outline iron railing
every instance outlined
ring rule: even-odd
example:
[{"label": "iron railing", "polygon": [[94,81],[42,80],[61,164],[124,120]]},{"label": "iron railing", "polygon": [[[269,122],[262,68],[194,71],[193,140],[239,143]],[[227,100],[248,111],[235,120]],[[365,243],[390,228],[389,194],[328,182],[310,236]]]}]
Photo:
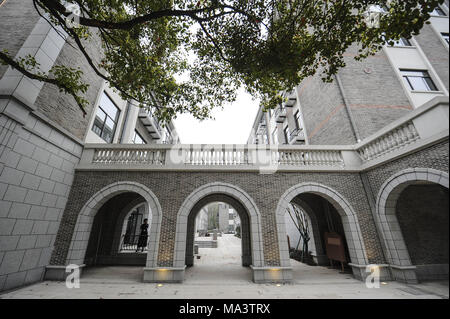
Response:
[{"label": "iron railing", "polygon": [[126,234],[122,236],[122,238],[119,252],[141,252],[142,248],[143,247],[138,247],[140,240],[145,242],[144,252],[148,251],[147,250],[148,240],[148,236],[142,236],[142,240],[140,235],[132,235]]}]

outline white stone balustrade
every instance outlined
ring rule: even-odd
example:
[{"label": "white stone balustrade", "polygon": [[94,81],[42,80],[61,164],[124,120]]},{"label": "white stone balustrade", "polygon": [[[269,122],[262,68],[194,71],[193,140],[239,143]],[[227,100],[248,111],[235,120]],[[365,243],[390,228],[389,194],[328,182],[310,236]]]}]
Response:
[{"label": "white stone balustrade", "polygon": [[181,170],[265,170],[269,172],[282,171],[361,171],[407,154],[413,151],[439,142],[448,139],[448,99],[439,97],[412,111],[404,117],[390,124],[380,131],[355,145],[211,145],[181,144],[176,145],[160,144],[143,145],[127,144],[86,144],[83,153],[78,170],[101,169],[139,170],[152,169]]},{"label": "white stone balustrade", "polygon": [[373,141],[361,147],[358,151],[359,154],[364,161],[368,161],[379,157],[403,147],[414,142],[420,138],[418,133],[412,121],[410,121],[393,130]]}]

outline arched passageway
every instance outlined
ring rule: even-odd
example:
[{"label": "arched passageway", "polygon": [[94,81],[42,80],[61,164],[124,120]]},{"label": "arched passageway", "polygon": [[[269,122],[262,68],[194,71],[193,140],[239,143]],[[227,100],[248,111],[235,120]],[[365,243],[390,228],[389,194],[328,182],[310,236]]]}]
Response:
[{"label": "arched passageway", "polygon": [[[306,252],[304,261],[310,264],[322,266],[336,266],[337,268],[348,267],[350,259],[346,237],[341,217],[334,206],[327,200],[319,195],[311,193],[302,193],[294,198],[291,202],[292,205],[296,205],[305,215],[305,222],[308,228],[308,235],[310,239],[308,243],[308,252]],[[297,239],[297,241],[289,245],[291,255],[298,256],[302,249],[302,245],[297,244],[303,242],[299,235],[299,231],[291,226],[293,222],[289,213],[287,212],[286,221],[288,231],[288,236]],[[341,255],[342,259],[338,260],[328,259],[329,254],[328,249],[334,249],[336,245],[330,245],[326,243],[329,238],[335,238],[335,243],[338,239],[342,244]],[[293,210],[291,209],[291,215]]]},{"label": "arched passageway", "polygon": [[[192,209],[188,217],[185,263],[187,267],[185,277],[186,282],[228,282],[247,281],[251,280],[251,271],[248,267],[252,264],[250,230],[250,219],[243,205],[231,196],[220,194],[211,194],[201,199]],[[235,222],[237,222],[237,228],[229,229]]]},{"label": "arched passageway", "polygon": [[[145,186],[135,182],[124,181],[111,184],[100,190],[86,202],[78,215],[65,264],[85,265],[89,266],[98,265],[144,265],[152,267],[156,266],[161,217],[161,207],[154,193]],[[137,211],[149,219],[149,226],[146,253],[140,254],[123,252],[123,242],[130,215]]]},{"label": "arched passageway", "polygon": [[210,202],[223,202],[232,206],[240,216],[241,224],[242,253],[241,260],[242,266],[248,266],[252,267],[254,281],[265,280],[264,278],[255,278],[255,268],[261,268],[264,264],[261,229],[261,219],[259,211],[254,201],[245,191],[231,184],[219,183],[212,183],[201,186],[194,191],[184,200],[178,213],[176,223],[176,232],[174,252],[174,260],[173,267],[169,269],[146,269],[148,281],[183,281],[186,267],[194,264],[194,240],[195,218],[199,210]]},{"label": "arched passageway", "polygon": [[[367,257],[361,233],[355,212],[344,197],[334,190],[324,185],[313,183],[307,183],[294,186],[287,190],[280,200],[277,210],[277,219],[280,247],[289,247],[287,241],[288,231],[293,232],[293,227],[289,226],[289,217],[286,216],[288,210],[292,204],[298,205],[307,216],[310,223],[311,249],[309,249],[315,264],[324,266],[331,264],[329,256],[336,258],[336,249],[341,257],[336,259],[335,265],[341,267],[341,262],[350,272],[350,268],[356,278],[360,279],[364,278],[364,273],[365,269],[361,269],[359,265],[367,265]],[[282,256],[282,260],[289,260],[289,253],[281,249],[282,253],[285,252]],[[301,272],[296,273],[295,268],[293,271],[294,276],[301,276]],[[291,249],[293,245],[291,242]]]},{"label": "arched passageway", "polygon": [[448,273],[449,269],[448,256],[449,247],[448,174],[437,170],[416,168],[402,171],[389,178],[382,186],[377,201],[377,221],[381,230],[385,245],[386,254],[394,278],[400,281],[415,283],[423,280],[448,279]]},{"label": "arched passageway", "polygon": [[225,203],[232,207],[236,211],[239,216],[240,222],[241,254],[242,266],[249,266],[252,264],[251,247],[251,241],[250,218],[244,206],[237,200],[229,195],[219,194],[211,194],[203,198],[195,204],[188,216],[186,246],[185,265],[189,267],[194,265],[194,246],[196,219],[202,208],[212,203],[217,202]]},{"label": "arched passageway", "polygon": [[[145,236],[140,236],[140,228],[145,218],[151,221],[151,214],[148,210],[147,206],[143,197],[136,193],[130,192],[121,194],[117,195],[107,201],[98,211],[93,222],[88,244],[84,263],[88,266],[101,265],[136,265],[145,266],[147,249],[147,238]],[[138,243],[141,244],[139,249],[138,253]],[[145,242],[145,246],[141,245]]]}]

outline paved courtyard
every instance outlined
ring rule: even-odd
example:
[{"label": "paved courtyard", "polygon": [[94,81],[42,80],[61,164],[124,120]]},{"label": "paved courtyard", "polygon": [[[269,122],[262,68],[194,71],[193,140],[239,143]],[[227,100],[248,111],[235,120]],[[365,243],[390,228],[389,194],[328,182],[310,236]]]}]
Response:
[{"label": "paved courtyard", "polygon": [[448,281],[439,281],[423,283],[416,285],[408,285],[395,282],[389,282],[376,289],[368,289],[363,282],[354,279],[348,274],[340,274],[338,270],[321,267],[308,266],[292,260],[294,279],[293,283],[281,285],[269,284],[256,284],[251,281],[251,270],[240,265],[241,240],[231,235],[218,236],[218,248],[203,248],[199,250],[200,258],[195,260],[195,265],[186,270],[185,282],[181,284],[166,284],[142,283],[141,279],[143,274],[142,267],[97,267],[86,269],[83,275],[79,289],[67,289],[64,282],[54,282],[46,281],[0,295],[0,299],[15,298],[141,298],[191,299],[202,298],[237,299],[322,298],[330,298],[334,299],[347,298],[380,298],[431,299],[448,298],[449,294]]}]

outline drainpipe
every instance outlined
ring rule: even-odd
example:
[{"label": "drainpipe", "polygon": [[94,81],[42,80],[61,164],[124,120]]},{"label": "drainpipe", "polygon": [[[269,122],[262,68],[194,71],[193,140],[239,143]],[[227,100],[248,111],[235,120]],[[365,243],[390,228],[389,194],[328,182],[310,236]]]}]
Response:
[{"label": "drainpipe", "polygon": [[360,135],[356,127],[356,125],[351,111],[349,105],[347,98],[344,91],[342,83],[338,74],[335,75],[340,92],[343,98],[346,111],[349,118],[352,130],[354,135],[357,142],[358,144],[361,140]]}]

